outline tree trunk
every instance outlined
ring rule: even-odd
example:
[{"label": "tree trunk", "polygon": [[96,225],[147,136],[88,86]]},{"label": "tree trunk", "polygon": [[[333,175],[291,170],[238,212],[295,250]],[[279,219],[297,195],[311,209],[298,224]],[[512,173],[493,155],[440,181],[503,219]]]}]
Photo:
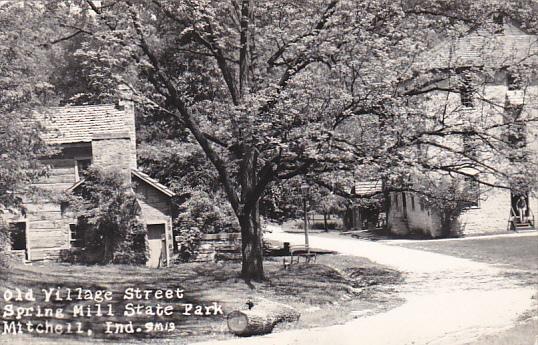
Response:
[{"label": "tree trunk", "polygon": [[108,264],[112,262],[114,254],[113,246],[112,241],[112,236],[110,236],[110,229],[106,229],[103,238],[103,254],[102,263],[104,264]]},{"label": "tree trunk", "polygon": [[256,212],[258,205],[256,205],[254,211],[242,217],[240,221],[242,240],[242,277],[248,280],[261,281],[264,279],[263,259],[263,245],[261,224],[259,224]]},{"label": "tree trunk", "polygon": [[323,215],[324,217],[324,229],[327,233],[328,229],[327,218],[327,214],[325,211]]},{"label": "tree trunk", "polygon": [[343,221],[344,229],[347,230],[351,230],[353,227],[353,210],[348,204],[344,213]]},{"label": "tree trunk", "polygon": [[290,306],[270,301],[263,301],[259,302],[255,302],[253,308],[248,310],[240,310],[234,311],[228,314],[227,321],[228,327],[233,334],[241,336],[246,336],[266,334],[272,332],[275,325],[281,322],[293,322],[298,320],[300,316],[299,312]]},{"label": "tree trunk", "polygon": [[243,152],[243,160],[241,168],[242,206],[239,216],[239,222],[241,227],[242,241],[242,277],[247,280],[260,281],[264,280],[263,259],[263,246],[261,225],[259,221],[259,201],[254,197],[257,181],[256,173],[257,163],[257,153],[256,149],[245,145]]}]

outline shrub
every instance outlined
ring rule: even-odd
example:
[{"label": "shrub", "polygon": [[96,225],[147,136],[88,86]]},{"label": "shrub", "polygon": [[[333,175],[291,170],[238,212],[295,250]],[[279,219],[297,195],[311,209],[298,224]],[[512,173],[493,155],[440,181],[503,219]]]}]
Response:
[{"label": "shrub", "polygon": [[87,263],[87,259],[86,261],[84,257],[84,251],[86,251],[82,248],[71,248],[69,249],[64,249],[59,252],[59,259],[61,262],[70,263]]},{"label": "shrub", "polygon": [[146,238],[146,229],[139,219],[141,211],[135,195],[125,176],[120,172],[92,167],[85,173],[85,180],[68,199],[69,206],[78,218],[78,225],[83,229],[84,237],[84,249],[80,255],[66,255],[66,260],[82,260],[82,263],[95,263],[96,259],[101,263],[134,264],[144,264],[147,260],[148,248]]},{"label": "shrub", "polygon": [[[317,230],[325,230],[325,224],[326,223],[317,221],[311,224],[311,228]],[[339,223],[335,221],[327,221],[327,230],[335,230],[339,228]]]},{"label": "shrub", "polygon": [[201,233],[208,234],[224,232],[236,232],[239,228],[236,218],[232,211],[225,202],[219,203],[217,197],[211,196],[207,193],[202,191],[197,191],[192,193],[191,197],[183,204],[175,221],[176,229],[181,230],[194,228],[198,229]]},{"label": "shrub", "polygon": [[[431,182],[429,194],[424,198],[425,206],[431,209],[433,213],[439,217],[440,225],[440,231],[439,235],[442,237],[452,237],[461,235],[460,225],[458,219],[465,210],[469,208],[473,201],[478,199],[479,193],[477,186],[461,178],[447,178]],[[433,233],[432,236],[436,237]]]},{"label": "shrub", "polygon": [[220,199],[218,195],[212,196],[203,191],[195,191],[187,201],[181,205],[178,216],[174,220],[174,233],[179,252],[178,260],[184,262],[194,259],[197,255],[201,237],[204,234],[211,234],[225,232],[235,232],[239,231],[239,226],[236,218],[233,212],[225,201],[219,202]]},{"label": "shrub", "polygon": [[176,233],[176,243],[179,249],[179,253],[178,260],[181,262],[187,262],[193,260],[197,256],[201,238],[203,234],[198,228],[194,227],[186,229],[179,229]]}]

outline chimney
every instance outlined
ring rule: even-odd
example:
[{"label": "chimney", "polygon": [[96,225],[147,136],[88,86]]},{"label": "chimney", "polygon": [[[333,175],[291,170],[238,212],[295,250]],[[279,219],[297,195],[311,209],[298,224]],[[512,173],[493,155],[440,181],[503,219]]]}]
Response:
[{"label": "chimney", "polygon": [[136,140],[135,109],[133,99],[133,93],[129,86],[122,84],[118,88],[118,94],[119,98],[118,101],[117,108],[124,111],[124,120],[128,130],[129,134],[130,143],[129,162],[130,162],[129,166],[132,170],[137,168]]}]

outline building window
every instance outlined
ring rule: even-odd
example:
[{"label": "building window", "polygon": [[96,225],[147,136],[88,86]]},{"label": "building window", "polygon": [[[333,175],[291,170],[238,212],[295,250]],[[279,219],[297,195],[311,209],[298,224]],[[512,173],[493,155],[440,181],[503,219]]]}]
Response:
[{"label": "building window", "polygon": [[11,246],[11,250],[27,250],[26,239],[26,222],[18,222],[16,223],[9,223],[9,235]]},{"label": "building window", "polygon": [[521,90],[522,86],[522,81],[521,76],[519,73],[515,72],[507,72],[507,82],[508,90]]},{"label": "building window", "polygon": [[412,211],[415,211],[415,198],[412,194],[411,199],[411,205]]},{"label": "building window", "polygon": [[503,34],[504,32],[505,16],[501,13],[496,13],[498,14],[493,14],[493,18],[492,16],[494,27],[494,33],[497,34]]},{"label": "building window", "polygon": [[480,192],[480,185],[478,181],[476,179],[472,178],[467,178],[465,179],[467,186],[466,185],[468,198],[467,202],[466,207],[471,208],[478,208],[479,206]]},{"label": "building window", "polygon": [[505,122],[509,123],[513,123],[520,122],[521,117],[523,110],[523,105],[521,104],[517,105],[511,104],[506,104],[505,107]]},{"label": "building window", "polygon": [[527,143],[527,129],[525,121],[522,121],[521,118],[523,107],[522,105],[512,105],[510,104],[505,107],[505,122],[506,124],[504,136],[507,143],[513,151],[510,154],[511,161],[523,161],[526,159],[525,152],[522,148],[526,147]]},{"label": "building window", "polygon": [[89,168],[93,161],[89,158],[82,158],[80,159],[76,159],[75,170],[75,179],[77,182],[81,180],[84,176],[84,172]]},{"label": "building window", "polygon": [[81,248],[84,247],[84,232],[82,227],[76,224],[69,224],[70,232],[70,243],[71,247],[77,248]]},{"label": "building window", "polygon": [[471,159],[472,160],[476,160],[478,156],[478,149],[481,143],[480,139],[474,135],[469,133],[465,133],[462,138],[463,144],[463,155],[467,158]]},{"label": "building window", "polygon": [[525,124],[517,123],[518,124],[514,124],[509,128],[509,132],[507,138],[508,138],[508,142],[510,145],[512,149],[521,149],[526,147],[526,128]]},{"label": "building window", "polygon": [[474,89],[472,82],[472,77],[471,72],[465,71],[460,74],[460,92],[461,102],[464,107],[470,108],[474,107],[473,97]]}]

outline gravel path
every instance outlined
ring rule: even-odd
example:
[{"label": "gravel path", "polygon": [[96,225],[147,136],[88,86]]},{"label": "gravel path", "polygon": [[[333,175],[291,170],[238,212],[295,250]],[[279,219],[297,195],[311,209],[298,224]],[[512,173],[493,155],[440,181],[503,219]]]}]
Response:
[{"label": "gravel path", "polygon": [[[401,289],[401,295],[407,300],[403,305],[384,313],[357,319],[343,325],[319,328],[286,331],[265,336],[229,340],[222,342],[208,342],[199,344],[243,344],[274,345],[298,344],[321,345],[327,344],[404,345],[455,345],[467,343],[480,335],[493,333],[512,326],[519,315],[532,307],[532,297],[537,291],[537,286],[522,285],[521,281],[511,279],[502,274],[507,270],[487,264],[460,258],[380,243],[347,238],[330,238],[313,235],[310,238],[311,247],[333,250],[343,254],[361,256],[406,273],[406,282]],[[284,241],[299,245],[304,243],[304,235],[284,233],[279,227],[272,227],[272,232],[265,236],[272,240]]]}]

